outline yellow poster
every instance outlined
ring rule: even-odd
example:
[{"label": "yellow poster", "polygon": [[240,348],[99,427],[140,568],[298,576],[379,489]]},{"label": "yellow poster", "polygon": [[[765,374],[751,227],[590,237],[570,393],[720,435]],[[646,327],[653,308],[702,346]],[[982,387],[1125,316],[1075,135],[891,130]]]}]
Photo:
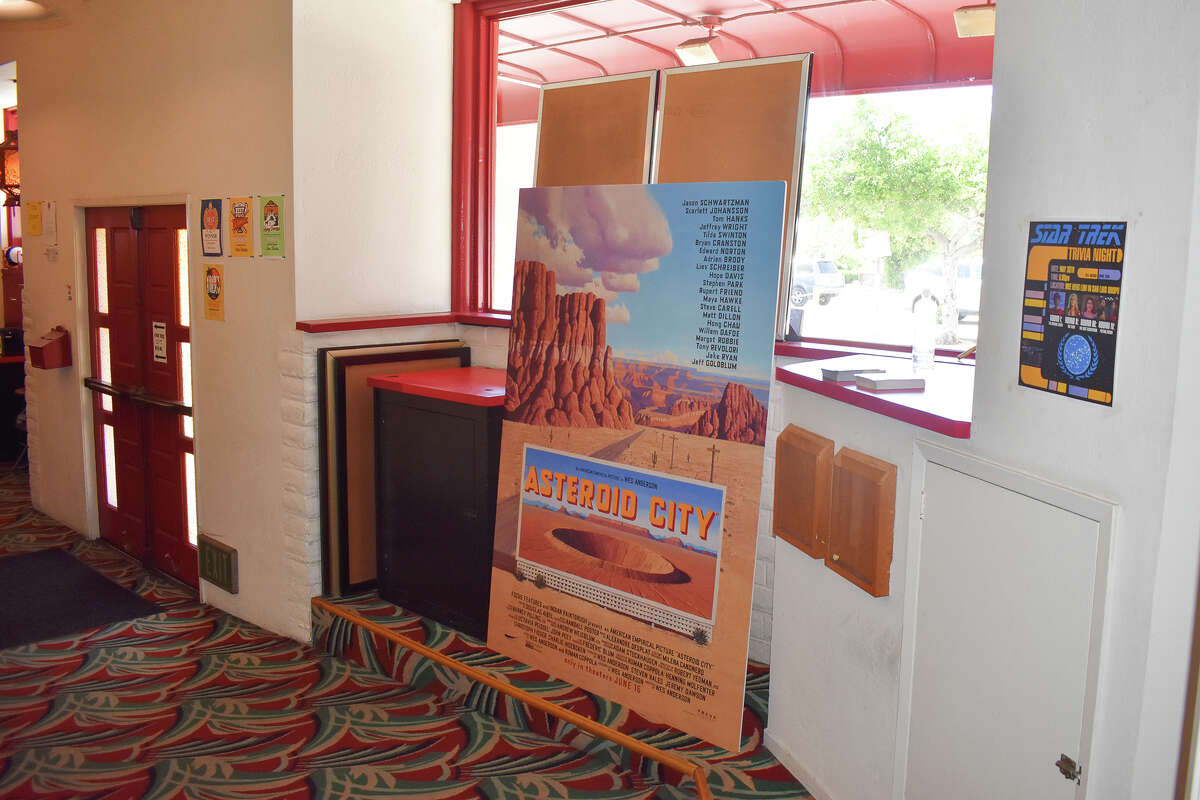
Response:
[{"label": "yellow poster", "polygon": [[41,203],[36,201],[27,201],[23,204],[24,214],[24,231],[26,236],[40,236],[43,234],[42,211]]},{"label": "yellow poster", "polygon": [[252,199],[248,197],[229,198],[229,221],[230,255],[234,257],[253,257],[253,238],[251,222]]},{"label": "yellow poster", "polygon": [[210,264],[205,266],[204,273],[204,315],[206,320],[225,321],[225,312],[224,267],[219,264]]}]

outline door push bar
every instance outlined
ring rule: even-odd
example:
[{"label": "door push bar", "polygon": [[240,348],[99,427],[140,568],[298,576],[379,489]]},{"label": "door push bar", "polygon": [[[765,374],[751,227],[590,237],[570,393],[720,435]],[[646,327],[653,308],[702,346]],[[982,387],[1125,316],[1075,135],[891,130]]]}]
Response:
[{"label": "door push bar", "polygon": [[111,384],[89,377],[83,380],[84,386],[93,391],[113,397],[126,399],[138,404],[156,407],[179,414],[188,416],[192,416],[192,407],[179,401],[159,397],[149,394],[143,386],[130,387]]}]

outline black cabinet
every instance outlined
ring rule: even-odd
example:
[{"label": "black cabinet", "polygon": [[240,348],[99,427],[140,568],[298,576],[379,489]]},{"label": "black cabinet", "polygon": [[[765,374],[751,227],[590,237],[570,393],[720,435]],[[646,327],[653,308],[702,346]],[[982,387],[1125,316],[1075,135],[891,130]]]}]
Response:
[{"label": "black cabinet", "polygon": [[378,526],[378,592],[383,599],[482,639],[486,639],[494,529],[502,407],[476,406],[375,388],[376,478]]}]

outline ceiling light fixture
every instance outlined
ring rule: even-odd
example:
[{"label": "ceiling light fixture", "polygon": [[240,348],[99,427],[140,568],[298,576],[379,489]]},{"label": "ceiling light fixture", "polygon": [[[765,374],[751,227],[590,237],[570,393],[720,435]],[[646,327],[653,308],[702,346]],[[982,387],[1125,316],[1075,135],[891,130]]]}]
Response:
[{"label": "ceiling light fixture", "polygon": [[995,30],[995,5],[991,3],[975,5],[960,7],[954,11],[954,19],[958,37],[963,38],[982,36],[994,36]]},{"label": "ceiling light fixture", "polygon": [[719,63],[719,59],[712,47],[712,43],[717,39],[716,32],[721,28],[722,22],[721,18],[717,16],[705,16],[700,18],[700,24],[708,29],[708,35],[687,40],[681,43],[675,47],[675,52],[685,66]]},{"label": "ceiling light fixture", "polygon": [[51,16],[51,12],[41,3],[30,0],[0,0],[0,22],[9,21],[24,21],[41,19]]}]

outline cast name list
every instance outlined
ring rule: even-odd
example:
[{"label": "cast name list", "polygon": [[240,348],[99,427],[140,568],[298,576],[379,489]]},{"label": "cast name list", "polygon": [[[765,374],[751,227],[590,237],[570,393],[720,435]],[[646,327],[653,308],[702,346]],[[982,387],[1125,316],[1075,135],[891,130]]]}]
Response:
[{"label": "cast name list", "polygon": [[751,200],[743,198],[726,198],[683,201],[684,214],[707,217],[699,225],[699,234],[694,243],[697,260],[694,268],[702,274],[697,296],[701,321],[695,337],[695,352],[691,362],[692,366],[733,370],[738,368],[741,328],[741,318]]}]

